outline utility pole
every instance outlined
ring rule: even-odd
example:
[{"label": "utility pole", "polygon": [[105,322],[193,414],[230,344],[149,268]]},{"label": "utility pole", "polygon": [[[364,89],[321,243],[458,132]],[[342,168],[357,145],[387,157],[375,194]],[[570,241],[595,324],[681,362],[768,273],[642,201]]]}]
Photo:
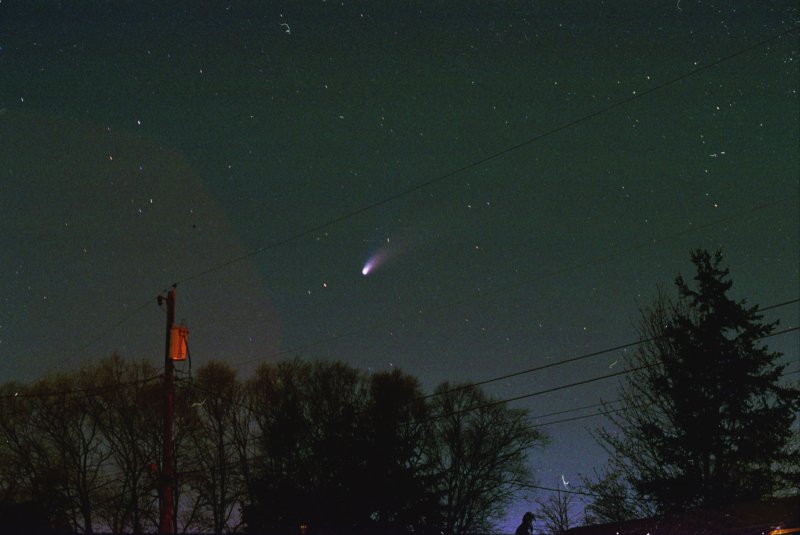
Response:
[{"label": "utility pole", "polygon": [[[165,356],[163,416],[163,441],[162,470],[160,484],[160,496],[161,500],[159,534],[173,534],[174,498],[173,421],[174,403],[174,365],[170,355],[172,326],[173,328],[175,313],[176,284],[167,293],[166,301],[167,307]],[[164,298],[160,295],[158,299],[160,305]]]}]

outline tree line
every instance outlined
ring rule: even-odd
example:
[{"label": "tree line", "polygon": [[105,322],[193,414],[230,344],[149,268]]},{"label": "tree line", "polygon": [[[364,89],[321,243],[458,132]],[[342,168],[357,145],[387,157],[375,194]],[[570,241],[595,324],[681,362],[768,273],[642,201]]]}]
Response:
[{"label": "tree line", "polygon": [[[400,371],[367,374],[340,362],[289,361],[262,365],[245,381],[227,364],[213,360],[176,384],[174,453],[177,471],[175,532],[192,531],[274,533],[464,534],[488,531],[514,497],[532,484],[531,453],[546,444],[546,437],[530,424],[525,410],[511,408],[474,385],[443,383],[427,397],[416,378]],[[692,283],[678,275],[675,296],[661,289],[651,304],[641,309],[637,326],[641,342],[633,356],[622,360],[628,372],[621,381],[619,404],[605,408],[606,422],[594,435],[609,453],[609,461],[577,490],[592,498],[585,508],[587,523],[612,522],[796,493],[800,482],[800,450],[797,432],[800,388],[784,379],[786,365],[780,353],[770,350],[765,340],[776,333],[777,322],[764,322],[759,307],[728,296],[733,284],[720,254],[699,250],[690,255],[696,271]],[[161,470],[161,387],[158,370],[152,364],[113,356],[92,365],[27,384],[7,383],[0,388],[0,523],[82,533],[108,529],[116,533],[156,531]],[[574,494],[565,490],[538,500],[538,514],[550,533],[562,533],[575,522]]]},{"label": "tree line", "polygon": [[[252,377],[240,381],[234,368],[214,360],[176,383],[174,432],[176,531],[297,533],[303,528],[309,533],[463,533],[488,530],[519,490],[531,482],[530,452],[545,443],[545,436],[527,423],[526,411],[497,404],[476,386],[442,384],[426,398],[417,379],[400,371],[367,374],[340,362],[293,360],[260,366]],[[157,531],[161,466],[162,388],[154,365],[113,356],[92,365],[27,384],[6,383],[0,390],[0,500],[5,522],[75,533],[102,531],[137,533]]]}]

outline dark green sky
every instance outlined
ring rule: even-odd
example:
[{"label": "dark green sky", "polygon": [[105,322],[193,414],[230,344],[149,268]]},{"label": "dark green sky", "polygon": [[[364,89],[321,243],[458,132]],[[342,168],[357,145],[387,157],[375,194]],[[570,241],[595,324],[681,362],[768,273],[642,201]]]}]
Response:
[{"label": "dark green sky", "polygon": [[[723,247],[735,283],[734,294],[765,306],[797,298],[800,232],[798,142],[798,35],[796,31],[674,84],[299,239],[271,245],[512,147],[796,27],[797,2],[516,2],[309,2],[296,2],[134,2],[3,2],[0,6],[0,223],[2,227],[0,286],[0,380],[30,380],[115,351],[160,362],[163,314],[155,305],[155,294],[178,280],[178,316],[189,324],[195,364],[222,357],[246,374],[258,363],[297,354],[309,358],[338,358],[371,371],[400,366],[432,388],[438,381],[480,380],[634,340],[637,309],[680,272],[690,275],[689,250]],[[553,445],[533,459],[543,485],[588,474],[603,460],[584,428],[596,419],[549,427]],[[509,397],[604,374],[622,354],[611,355],[486,386],[492,394]],[[517,403],[540,414],[615,397],[613,380]],[[787,328],[798,325],[797,305],[769,312]],[[769,342],[797,360],[797,333]],[[373,253],[390,259],[366,278],[359,271]],[[263,246],[267,250],[202,276],[194,276]]]}]

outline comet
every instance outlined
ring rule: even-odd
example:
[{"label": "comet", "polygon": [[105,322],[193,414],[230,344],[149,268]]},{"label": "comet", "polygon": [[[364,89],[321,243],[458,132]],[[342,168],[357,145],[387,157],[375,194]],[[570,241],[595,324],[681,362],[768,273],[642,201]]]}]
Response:
[{"label": "comet", "polygon": [[375,270],[380,265],[381,261],[380,254],[373,256],[369,258],[362,268],[361,272],[363,276],[367,276]]},{"label": "comet", "polygon": [[397,243],[395,240],[385,237],[370,250],[368,254],[370,255],[361,268],[361,274],[364,276],[369,276],[379,268],[385,267],[395,261],[398,255],[407,248],[401,243]]},{"label": "comet", "polygon": [[387,260],[388,256],[386,249],[383,249],[372,255],[367,261],[366,261],[361,270],[361,274],[364,276],[368,276],[384,263]]},{"label": "comet", "polygon": [[364,264],[364,265],[361,271],[362,275],[366,276],[373,270],[375,266],[375,262],[371,259]]}]

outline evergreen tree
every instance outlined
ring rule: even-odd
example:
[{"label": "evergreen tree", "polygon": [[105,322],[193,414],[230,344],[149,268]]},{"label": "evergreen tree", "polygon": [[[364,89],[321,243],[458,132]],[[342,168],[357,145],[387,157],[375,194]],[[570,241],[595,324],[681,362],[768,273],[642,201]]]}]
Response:
[{"label": "evergreen tree", "polygon": [[675,301],[661,294],[652,306],[641,311],[640,334],[643,341],[620,391],[627,410],[609,417],[618,429],[598,431],[598,437],[611,455],[609,472],[620,472],[638,498],[652,504],[658,512],[755,500],[773,495],[796,481],[799,452],[792,444],[792,428],[800,403],[800,391],[780,379],[785,366],[778,362],[782,354],[769,350],[763,339],[773,332],[778,322],[764,323],[757,307],[728,297],[732,284],[728,269],[721,268],[722,254],[698,250],[691,257],[697,271],[693,287],[680,276],[675,280],[679,296]]}]

